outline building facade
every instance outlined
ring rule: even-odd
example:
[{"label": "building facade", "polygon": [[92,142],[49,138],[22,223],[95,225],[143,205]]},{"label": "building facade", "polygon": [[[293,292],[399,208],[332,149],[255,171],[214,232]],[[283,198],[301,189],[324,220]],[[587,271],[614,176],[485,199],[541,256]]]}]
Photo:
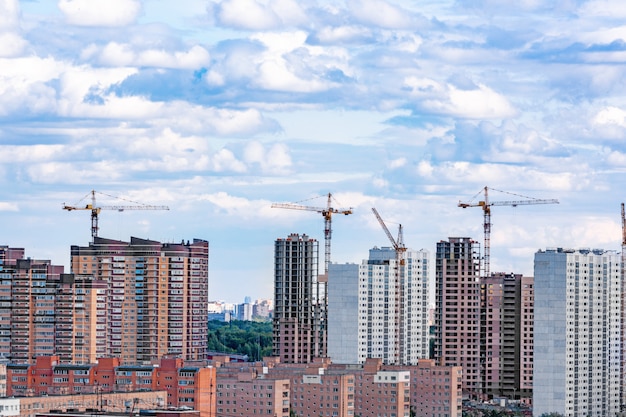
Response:
[{"label": "building facade", "polygon": [[[61,363],[59,356],[38,356],[34,363],[11,363],[7,365],[7,395],[16,397],[43,398],[45,404],[52,404],[51,409],[82,408],[88,408],[106,411],[123,411],[122,403],[115,403],[108,399],[117,399],[115,394],[136,393],[153,393],[157,391],[165,391],[162,401],[149,407],[161,408],[166,407],[170,408],[187,407],[199,411],[201,417],[216,417],[216,369],[204,361],[184,361],[180,358],[165,357],[153,365],[129,364],[122,364],[119,358],[100,358],[97,363],[85,364]],[[65,403],[65,396],[81,399],[79,403]],[[47,398],[56,399],[48,402]],[[100,396],[100,402],[96,403]]]},{"label": "building facade", "polygon": [[481,377],[484,392],[491,397],[504,397],[529,401],[532,396],[532,360],[533,278],[511,273],[492,273],[490,277],[481,277],[481,355],[483,366]]},{"label": "building facade", "polygon": [[572,249],[544,249],[535,254],[534,265],[535,280],[534,285],[534,357],[533,404],[534,416],[556,411],[568,417],[586,417],[615,416],[620,410],[620,364],[621,296],[620,257],[615,251]]},{"label": "building facade", "polygon": [[205,359],[207,354],[208,286],[208,241],[196,239],[191,243],[170,244],[136,238],[126,242],[96,237],[88,247],[71,246],[71,267],[75,274],[90,275],[107,284],[106,294],[98,299],[95,325],[96,337],[105,340],[96,349],[97,356],[111,356],[120,357],[123,363],[148,363],[157,361],[164,355],[178,355],[188,360]]},{"label": "building facade", "polygon": [[65,360],[74,360],[76,354],[73,349],[78,343],[82,343],[84,335],[81,331],[73,332],[64,332],[78,322],[83,322],[86,311],[90,308],[89,300],[82,300],[84,289],[92,287],[93,279],[80,276],[77,280],[72,276],[64,273],[64,266],[52,265],[49,260],[37,260],[25,257],[25,249],[0,246],[0,355],[14,362],[27,362],[40,355],[51,355],[61,351]]},{"label": "building facade", "polygon": [[384,364],[417,364],[419,359],[429,358],[429,340],[428,309],[429,253],[424,250],[417,251],[407,250],[399,263],[394,248],[384,247],[369,250],[369,259],[359,264],[333,264],[329,265],[328,304],[328,352],[333,361],[340,363],[365,363],[367,358],[381,358]]},{"label": "building facade", "polygon": [[221,375],[217,385],[217,416],[240,417],[245,417],[257,415],[276,417],[290,417],[290,385],[288,379],[272,378],[258,378],[254,372],[237,372],[236,375],[226,374]]},{"label": "building facade", "polygon": [[481,372],[481,336],[480,270],[479,243],[467,237],[453,237],[446,241],[437,242],[435,273],[436,290],[435,330],[435,356],[444,366],[461,366],[463,370],[463,390],[469,397],[478,397],[483,395]]},{"label": "building facade", "polygon": [[325,283],[318,279],[318,268],[319,246],[318,241],[305,235],[292,234],[285,239],[278,239],[275,243],[274,315],[273,322],[273,356],[279,356],[282,363],[310,363],[314,357],[322,357],[326,356],[326,291]]}]

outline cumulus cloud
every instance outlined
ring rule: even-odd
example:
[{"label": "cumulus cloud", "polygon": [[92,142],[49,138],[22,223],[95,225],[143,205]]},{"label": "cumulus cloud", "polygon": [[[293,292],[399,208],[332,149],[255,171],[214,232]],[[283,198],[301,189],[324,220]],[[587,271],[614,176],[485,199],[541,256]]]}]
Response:
[{"label": "cumulus cloud", "polygon": [[111,27],[126,26],[135,22],[141,11],[141,3],[136,0],[59,0],[58,5],[59,9],[64,15],[68,23],[79,26],[94,26]]},{"label": "cumulus cloud", "polygon": [[18,0],[0,0],[0,57],[14,57],[20,55],[23,51],[27,43],[22,37],[20,33],[20,10]]},{"label": "cumulus cloud", "polygon": [[243,158],[246,163],[260,167],[262,172],[272,174],[285,174],[291,167],[292,163],[288,147],[283,144],[274,144],[268,149],[261,143],[257,141],[252,141],[246,145],[243,155]]},{"label": "cumulus cloud", "polygon": [[599,125],[615,125],[623,127],[626,127],[626,111],[616,107],[610,106],[603,109],[597,113],[593,120],[593,123]]},{"label": "cumulus cloud", "polygon": [[271,0],[267,1],[251,0],[225,0],[221,1],[212,2],[208,7],[209,14],[221,25],[246,30],[258,30],[277,29],[283,27],[297,26],[307,22],[307,16],[305,11],[297,1],[291,0]]},{"label": "cumulus cloud", "polygon": [[191,69],[196,69],[210,64],[210,56],[208,51],[204,48],[197,45],[193,46],[187,51],[169,51],[152,49],[142,50],[138,50],[131,44],[122,44],[115,42],[110,42],[102,49],[98,60],[101,64],[109,66],[124,66],[147,67]]},{"label": "cumulus cloud", "polygon": [[350,10],[356,18],[365,23],[385,28],[409,28],[415,24],[408,10],[406,10],[382,0],[353,0],[348,3]]},{"label": "cumulus cloud", "polygon": [[435,113],[444,114],[456,117],[482,119],[491,119],[508,118],[514,116],[517,112],[513,106],[506,97],[483,84],[474,85],[470,88],[460,88],[447,82],[446,84],[427,78],[408,77],[405,81],[405,85],[411,89],[411,95],[420,101],[417,105]]}]

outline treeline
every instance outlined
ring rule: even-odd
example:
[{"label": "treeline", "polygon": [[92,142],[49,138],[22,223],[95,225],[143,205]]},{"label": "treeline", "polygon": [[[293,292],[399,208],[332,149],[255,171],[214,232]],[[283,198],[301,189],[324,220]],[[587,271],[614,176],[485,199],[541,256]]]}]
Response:
[{"label": "treeline", "polygon": [[239,321],[235,320],[229,322],[213,321],[208,322],[208,350],[212,351],[245,355],[252,361],[260,360],[265,356],[271,356],[272,350],[272,322]]}]

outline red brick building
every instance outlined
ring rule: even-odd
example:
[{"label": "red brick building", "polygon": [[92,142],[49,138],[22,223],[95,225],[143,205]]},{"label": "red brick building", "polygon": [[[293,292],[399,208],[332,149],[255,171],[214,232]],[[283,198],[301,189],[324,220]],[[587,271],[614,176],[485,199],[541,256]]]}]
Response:
[{"label": "red brick building", "polygon": [[162,358],[159,364],[130,366],[120,364],[119,358],[104,358],[93,364],[60,364],[58,356],[37,357],[35,364],[7,364],[7,396],[40,396],[82,394],[98,394],[118,392],[149,391],[167,391],[166,407],[189,407],[199,411],[201,417],[214,417],[215,407],[216,369],[206,363],[185,362],[179,358]]}]

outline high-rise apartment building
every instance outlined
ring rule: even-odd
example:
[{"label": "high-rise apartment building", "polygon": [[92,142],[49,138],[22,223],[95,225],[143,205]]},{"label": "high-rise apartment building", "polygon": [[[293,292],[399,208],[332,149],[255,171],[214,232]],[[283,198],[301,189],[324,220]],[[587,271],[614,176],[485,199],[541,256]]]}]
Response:
[{"label": "high-rise apartment building", "polygon": [[40,355],[50,355],[55,353],[55,327],[57,320],[55,308],[56,294],[63,271],[63,266],[54,265],[48,260],[36,260],[24,257],[25,249],[0,246],[0,354],[14,362],[24,362]]},{"label": "high-rise apartment building", "polygon": [[478,396],[482,394],[480,334],[481,319],[480,286],[480,266],[479,243],[467,237],[452,237],[445,241],[437,242],[435,274],[436,285],[435,338],[435,356],[443,366],[461,366],[463,370],[462,390],[471,396]]},{"label": "high-rise apartment building", "polygon": [[310,363],[314,357],[326,357],[326,308],[325,283],[318,280],[318,268],[319,246],[318,241],[305,235],[292,234],[285,239],[278,239],[275,243],[275,277],[273,333],[273,356],[279,356],[282,363]]},{"label": "high-rise apartment building", "polygon": [[483,390],[487,395],[529,400],[532,394],[532,321],[533,311],[532,302],[533,278],[511,273],[492,273],[490,277],[481,277],[481,355],[483,366],[481,377]]},{"label": "high-rise apartment building", "polygon": [[556,411],[568,417],[586,417],[615,416],[620,410],[620,364],[621,296],[620,257],[615,251],[587,250],[546,249],[535,253],[534,278],[534,375],[533,404],[534,416]]},{"label": "high-rise apartment building", "polygon": [[98,347],[98,355],[120,357],[123,363],[147,363],[156,361],[166,354],[178,355],[186,360],[205,359],[207,354],[208,284],[208,241],[196,239],[191,243],[174,244],[134,238],[127,242],[96,237],[87,247],[71,246],[71,268],[76,275],[91,275],[107,283],[106,293],[98,297],[95,326],[97,339],[104,339],[104,346]]},{"label": "high-rise apartment building", "polygon": [[74,362],[79,363],[94,362],[99,355],[104,354],[104,339],[99,337],[98,322],[101,307],[105,302],[107,283],[90,275],[69,274],[63,273],[64,267],[52,265],[48,260],[43,261],[24,258],[24,249],[18,249],[0,245],[0,354],[14,362],[30,362],[35,356],[57,355],[63,363]]},{"label": "high-rise apartment building", "polygon": [[329,264],[328,294],[328,355],[334,362],[343,363],[364,364],[367,358],[381,358],[384,364],[411,365],[417,364],[418,360],[428,358],[429,342],[428,307],[429,253],[424,250],[407,250],[402,261],[398,262],[395,249],[389,247],[374,248],[369,251],[369,259],[363,260],[361,264]]}]

